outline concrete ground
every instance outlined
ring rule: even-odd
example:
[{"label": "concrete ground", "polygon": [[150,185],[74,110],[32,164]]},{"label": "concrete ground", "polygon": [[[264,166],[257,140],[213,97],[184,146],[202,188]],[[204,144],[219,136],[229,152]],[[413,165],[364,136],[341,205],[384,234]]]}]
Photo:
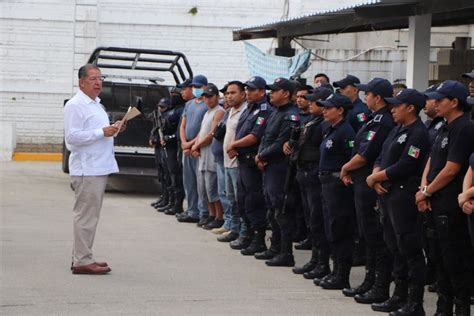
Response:
[{"label": "concrete ground", "polygon": [[[11,315],[218,315],[383,315],[371,311],[370,306],[358,304],[338,291],[322,290],[300,276],[293,275],[290,268],[271,268],[251,257],[245,257],[225,244],[216,241],[216,236],[193,225],[178,223],[174,217],[159,214],[148,205],[154,198],[151,194],[130,193],[138,188],[137,183],[128,182],[129,191],[120,190],[106,194],[94,247],[96,260],[107,260],[113,271],[107,276],[72,275],[69,270],[72,241],[72,217],[73,193],[69,186],[69,177],[61,172],[59,163],[37,162],[1,162],[0,167],[1,247],[0,314]],[[434,314],[435,297],[430,293],[424,298],[427,315]],[[359,284],[363,276],[363,267],[353,268],[351,284]],[[296,251],[297,265],[308,261],[309,251]]]}]

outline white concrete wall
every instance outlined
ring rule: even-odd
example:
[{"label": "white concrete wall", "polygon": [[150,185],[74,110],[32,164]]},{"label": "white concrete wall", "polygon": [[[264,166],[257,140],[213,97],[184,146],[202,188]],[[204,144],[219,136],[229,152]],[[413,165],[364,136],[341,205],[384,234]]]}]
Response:
[{"label": "white concrete wall", "polygon": [[[232,30],[278,20],[285,16],[296,16],[316,11],[354,4],[353,0],[324,1],[320,0],[224,0],[220,1],[208,0],[4,0],[0,2],[0,122],[15,123],[17,133],[17,142],[23,144],[62,144],[63,125],[62,116],[63,100],[70,97],[77,88],[77,70],[84,64],[96,46],[117,46],[174,50],[183,52],[188,58],[195,74],[206,74],[210,80],[221,86],[230,79],[245,79],[249,76],[243,42],[232,42]],[[338,63],[314,61],[306,76],[310,78],[315,72],[326,71],[333,78],[341,77],[347,72],[357,73],[365,81],[375,74],[392,79],[403,78],[405,53],[401,48],[397,51],[375,51],[352,62]],[[390,32],[351,35],[330,35],[330,42],[315,42],[303,41],[303,45],[316,49],[316,53],[331,59],[346,58],[372,46],[384,44],[393,46],[400,32]],[[450,28],[433,34],[432,41],[449,45],[457,34],[474,35],[474,27]],[[271,51],[276,45],[276,40],[264,39],[251,42],[265,51]],[[401,45],[406,41],[406,32],[400,31]],[[188,11],[197,6],[197,15],[190,15]],[[287,15],[284,9],[289,4]],[[328,39],[327,35],[317,38]]]}]

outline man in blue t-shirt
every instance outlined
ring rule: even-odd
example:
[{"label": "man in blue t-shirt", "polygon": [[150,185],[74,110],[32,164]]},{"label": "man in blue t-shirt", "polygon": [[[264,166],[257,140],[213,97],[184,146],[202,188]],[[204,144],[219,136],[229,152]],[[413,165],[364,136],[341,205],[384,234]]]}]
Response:
[{"label": "man in blue t-shirt", "polygon": [[200,200],[197,188],[198,165],[199,157],[193,157],[191,154],[191,149],[199,132],[202,120],[208,108],[204,102],[202,94],[208,83],[207,78],[202,75],[197,75],[192,80],[191,85],[193,94],[195,98],[187,102],[184,109],[179,132],[181,141],[181,147],[183,154],[183,181],[186,197],[188,207],[186,211],[177,216],[178,222],[183,222],[198,223],[200,217],[208,216],[207,209]]}]

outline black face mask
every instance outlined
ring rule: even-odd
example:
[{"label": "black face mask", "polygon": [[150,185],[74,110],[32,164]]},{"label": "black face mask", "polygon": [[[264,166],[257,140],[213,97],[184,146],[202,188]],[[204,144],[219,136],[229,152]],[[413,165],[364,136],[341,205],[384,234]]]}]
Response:
[{"label": "black face mask", "polygon": [[181,105],[183,105],[185,102],[181,95],[182,94],[172,94],[171,97],[171,106],[173,107]]}]

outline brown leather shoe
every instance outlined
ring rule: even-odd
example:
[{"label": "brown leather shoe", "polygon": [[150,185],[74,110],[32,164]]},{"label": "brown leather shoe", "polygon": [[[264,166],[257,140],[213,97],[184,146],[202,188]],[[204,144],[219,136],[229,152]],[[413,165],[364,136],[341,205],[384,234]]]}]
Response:
[{"label": "brown leather shoe", "polygon": [[[101,267],[108,267],[108,266],[107,262],[95,262],[95,264]],[[71,264],[70,270],[72,271],[73,269],[73,261]]]},{"label": "brown leather shoe", "polygon": [[93,263],[86,265],[72,268],[72,273],[75,274],[106,274],[110,272],[111,271],[110,267],[102,267],[100,266],[96,263]]}]

